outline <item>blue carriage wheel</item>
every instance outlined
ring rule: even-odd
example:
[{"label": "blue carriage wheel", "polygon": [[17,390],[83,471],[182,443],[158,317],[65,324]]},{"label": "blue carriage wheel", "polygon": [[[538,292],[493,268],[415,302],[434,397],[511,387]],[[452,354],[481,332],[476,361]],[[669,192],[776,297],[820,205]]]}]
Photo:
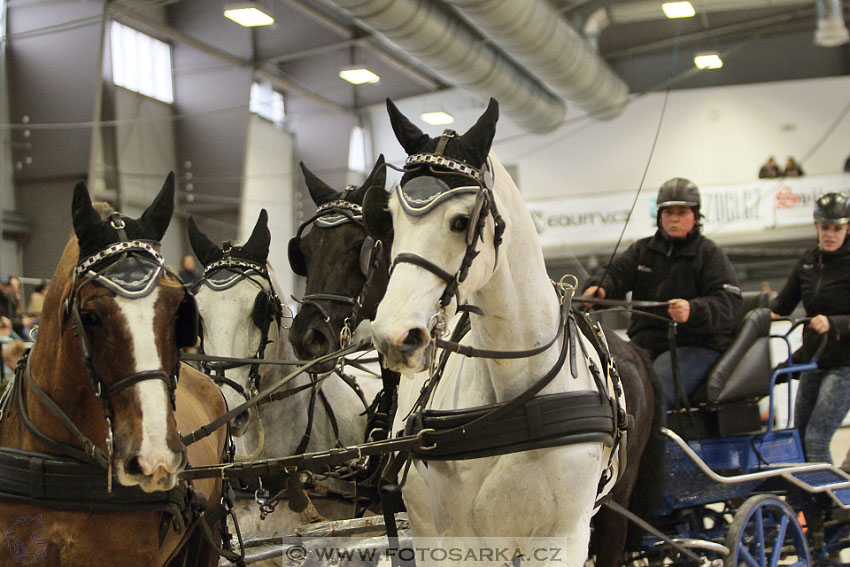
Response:
[{"label": "blue carriage wheel", "polygon": [[724,567],[811,567],[811,560],[805,534],[797,520],[795,511],[779,498],[771,494],[759,494],[747,499],[736,513],[727,535],[727,546],[731,553],[725,558]]}]

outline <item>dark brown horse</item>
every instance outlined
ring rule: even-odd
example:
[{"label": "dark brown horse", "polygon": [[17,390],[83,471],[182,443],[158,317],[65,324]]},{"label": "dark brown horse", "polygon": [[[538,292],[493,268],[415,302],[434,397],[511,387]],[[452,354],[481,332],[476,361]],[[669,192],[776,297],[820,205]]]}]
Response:
[{"label": "dark brown horse", "polygon": [[289,244],[289,263],[295,273],[307,278],[302,308],[294,319],[289,338],[297,356],[303,360],[313,359],[339,349],[340,335],[346,323],[352,332],[362,321],[371,319],[387,285],[389,252],[388,245],[380,244],[366,234],[362,219],[361,205],[366,191],[373,186],[384,187],[386,178],[383,156],[380,156],[371,173],[362,185],[341,191],[333,189],[315,175],[302,162],[301,167],[312,199],[319,208],[316,215],[304,223]]},{"label": "dark brown horse", "polygon": [[[0,510],[0,566],[27,564],[88,567],[95,565],[164,566],[182,543],[193,513],[219,501],[219,480],[196,482],[190,491],[177,477],[189,460],[195,465],[220,463],[224,446],[223,431],[186,448],[177,431],[190,432],[226,411],[218,388],[207,377],[184,365],[178,370],[178,347],[195,343],[192,299],[166,267],[157,249],[173,213],[174,181],[170,175],[157,198],[138,220],[122,216],[102,204],[92,205],[84,184],[76,185],[73,201],[74,235],[66,245],[46,297],[36,343],[3,399],[0,430]],[[193,564],[215,566],[218,557],[203,543],[193,550]],[[207,497],[190,499],[191,491]]]}]

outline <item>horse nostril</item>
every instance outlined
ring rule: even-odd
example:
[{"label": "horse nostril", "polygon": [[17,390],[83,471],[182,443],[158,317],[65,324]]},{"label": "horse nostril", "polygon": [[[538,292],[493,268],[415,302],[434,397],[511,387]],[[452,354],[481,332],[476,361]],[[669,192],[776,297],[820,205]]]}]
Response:
[{"label": "horse nostril", "polygon": [[305,346],[314,354],[320,353],[327,348],[329,342],[326,336],[320,331],[311,328],[305,335],[304,342]]},{"label": "horse nostril", "polygon": [[423,330],[419,328],[410,329],[407,335],[402,343],[402,347],[410,349],[414,349],[420,347],[424,342],[424,335]]},{"label": "horse nostril", "polygon": [[142,475],[143,473],[141,466],[139,462],[138,457],[131,457],[126,463],[125,467],[125,471],[130,475]]}]

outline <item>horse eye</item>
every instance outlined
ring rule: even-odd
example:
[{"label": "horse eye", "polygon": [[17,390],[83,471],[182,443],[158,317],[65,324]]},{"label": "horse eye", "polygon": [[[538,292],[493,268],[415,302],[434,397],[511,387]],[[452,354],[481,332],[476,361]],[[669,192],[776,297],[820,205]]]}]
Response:
[{"label": "horse eye", "polygon": [[91,311],[82,311],[80,314],[81,319],[85,328],[88,330],[92,330],[101,327],[101,319],[95,312]]},{"label": "horse eye", "polygon": [[456,232],[466,232],[469,225],[470,220],[469,216],[462,215],[458,215],[451,219],[450,226],[451,231]]}]

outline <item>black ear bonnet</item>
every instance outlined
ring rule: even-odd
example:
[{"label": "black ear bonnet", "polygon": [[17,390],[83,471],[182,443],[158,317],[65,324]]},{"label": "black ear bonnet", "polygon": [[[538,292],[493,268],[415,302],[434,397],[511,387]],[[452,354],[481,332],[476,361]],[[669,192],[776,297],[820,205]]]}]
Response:
[{"label": "black ear bonnet", "polygon": [[[79,183],[75,188],[72,208],[74,227],[80,246],[80,254],[74,274],[75,279],[88,278],[123,297],[132,298],[146,297],[156,288],[163,274],[168,270],[160,253],[160,241],[166,230],[173,212],[174,186],[174,174],[170,173],[158,195],[139,219],[132,219],[109,209],[101,215],[94,209],[84,183]],[[175,337],[178,348],[193,347],[197,341],[197,309],[192,294],[184,286],[184,293],[175,316]],[[67,316],[70,308],[70,297],[64,306],[63,319]],[[171,274],[179,282],[179,276]]]}]

